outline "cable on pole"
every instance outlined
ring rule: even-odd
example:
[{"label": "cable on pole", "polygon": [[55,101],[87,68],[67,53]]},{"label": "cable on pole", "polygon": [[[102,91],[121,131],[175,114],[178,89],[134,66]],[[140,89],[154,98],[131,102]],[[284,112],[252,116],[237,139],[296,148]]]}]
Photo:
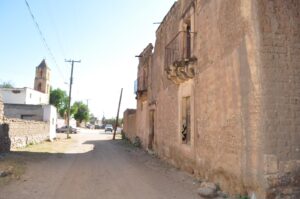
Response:
[{"label": "cable on pole", "polygon": [[65,79],[62,72],[61,71],[59,66],[58,65],[53,53],[52,52],[45,38],[37,21],[34,15],[33,14],[33,13],[29,4],[27,1],[28,0],[25,0],[26,5],[33,21],[37,29],[43,43],[51,58],[55,64],[55,65],[57,69],[64,81],[65,81]]}]

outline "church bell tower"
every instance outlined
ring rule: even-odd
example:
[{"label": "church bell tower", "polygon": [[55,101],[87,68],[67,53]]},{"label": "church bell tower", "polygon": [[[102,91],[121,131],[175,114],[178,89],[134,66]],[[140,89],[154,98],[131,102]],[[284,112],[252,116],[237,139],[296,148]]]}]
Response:
[{"label": "church bell tower", "polygon": [[45,59],[43,59],[41,63],[36,67],[36,71],[34,85],[34,90],[36,90],[46,94],[50,94],[50,75],[51,71],[48,67],[45,61]]}]

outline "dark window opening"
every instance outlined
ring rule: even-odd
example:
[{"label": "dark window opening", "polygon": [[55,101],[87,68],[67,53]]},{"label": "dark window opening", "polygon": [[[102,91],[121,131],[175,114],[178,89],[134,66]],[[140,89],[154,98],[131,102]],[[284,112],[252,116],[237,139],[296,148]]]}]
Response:
[{"label": "dark window opening", "polygon": [[19,90],[12,90],[12,93],[17,94],[21,93],[21,91]]},{"label": "dark window opening", "polygon": [[146,70],[147,69],[143,68],[143,90],[146,90],[147,86],[145,85],[147,85],[146,83],[147,77],[146,79],[147,73],[146,75]]},{"label": "dark window opening", "polygon": [[154,113],[155,115],[154,110],[151,110],[150,113],[150,119],[149,117],[150,121],[150,126],[149,124],[150,129],[149,138],[148,149],[152,150],[153,149],[154,139],[154,127],[155,123],[154,125],[155,119]]},{"label": "dark window opening", "polygon": [[41,91],[42,87],[42,84],[40,82],[38,85],[38,91]]},{"label": "dark window opening", "polygon": [[21,119],[28,120],[34,120],[35,115],[31,114],[23,114],[25,115],[21,115]]},{"label": "dark window opening", "polygon": [[188,60],[191,56],[191,28],[190,24],[187,24],[186,31],[186,57]]},{"label": "dark window opening", "polygon": [[181,122],[182,126],[181,129],[182,143],[188,144],[190,142],[191,136],[191,118],[190,101],[190,97],[185,97],[183,98],[182,99],[182,113]]}]

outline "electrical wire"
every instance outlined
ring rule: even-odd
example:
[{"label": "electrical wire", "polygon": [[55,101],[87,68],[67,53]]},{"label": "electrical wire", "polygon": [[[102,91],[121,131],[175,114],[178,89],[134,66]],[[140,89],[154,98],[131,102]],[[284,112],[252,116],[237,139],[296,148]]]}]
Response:
[{"label": "electrical wire", "polygon": [[50,20],[52,24],[53,29],[54,29],[57,42],[61,52],[63,56],[63,58],[66,58],[67,57],[63,46],[61,41],[60,32],[59,32],[53,16],[52,9],[51,10],[49,5],[47,8],[47,12]]},{"label": "electrical wire", "polygon": [[52,52],[45,38],[37,21],[34,15],[33,14],[33,13],[29,4],[27,1],[28,0],[25,0],[26,5],[33,21],[35,25],[35,27],[36,27],[41,38],[42,42],[44,45],[44,46],[48,52],[51,58],[55,64],[56,67],[64,82],[65,82],[65,79],[63,73],[61,71],[59,66],[58,65],[53,53]]}]

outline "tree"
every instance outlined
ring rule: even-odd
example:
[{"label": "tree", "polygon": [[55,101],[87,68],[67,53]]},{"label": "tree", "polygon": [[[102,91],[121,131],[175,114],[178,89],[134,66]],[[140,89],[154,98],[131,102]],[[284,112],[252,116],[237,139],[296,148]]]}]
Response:
[{"label": "tree", "polygon": [[50,95],[50,104],[54,105],[57,109],[61,117],[65,117],[64,116],[67,111],[68,106],[68,102],[69,100],[67,95],[66,92],[58,88],[53,90],[51,88]]},{"label": "tree", "polygon": [[91,124],[95,124],[95,122],[99,119],[93,115],[93,114],[92,112],[89,116],[89,121]]},{"label": "tree", "polygon": [[14,88],[13,84],[9,81],[5,82],[5,81],[0,84],[0,88]]},{"label": "tree", "polygon": [[[103,117],[102,120],[102,124],[106,125],[107,124],[112,124],[114,126],[116,123],[116,118],[113,118],[107,119]],[[119,118],[118,125],[119,126],[121,126],[123,122],[123,121],[122,117],[120,120]]]},{"label": "tree", "polygon": [[89,110],[87,105],[80,101],[73,103],[72,110],[73,108],[75,112],[74,115],[75,120],[79,123],[82,123],[82,121],[88,121],[89,119]]}]

